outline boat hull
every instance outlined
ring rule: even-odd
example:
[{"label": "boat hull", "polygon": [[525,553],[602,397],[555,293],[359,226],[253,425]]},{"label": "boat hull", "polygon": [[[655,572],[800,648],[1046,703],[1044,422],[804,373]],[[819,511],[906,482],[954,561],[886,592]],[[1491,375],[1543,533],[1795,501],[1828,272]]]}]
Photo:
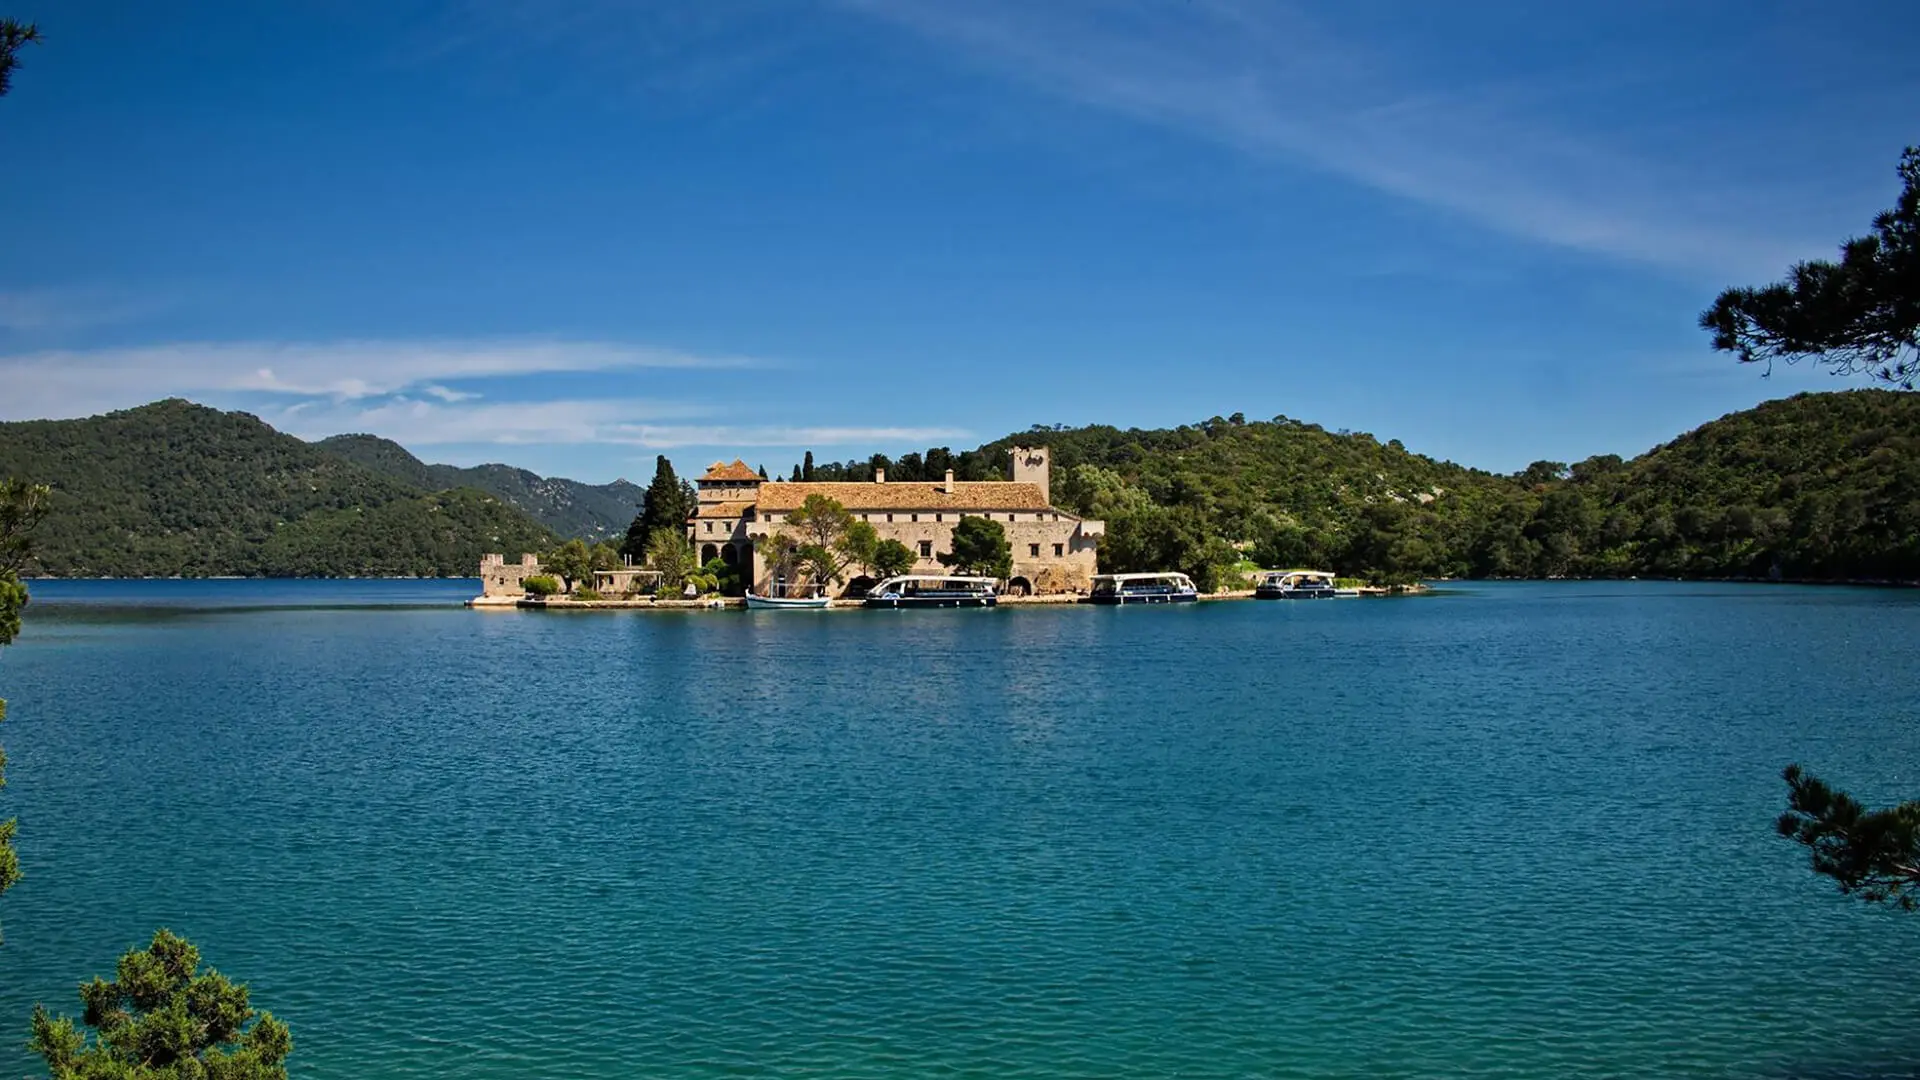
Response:
[{"label": "boat hull", "polygon": [[1137,594],[1131,595],[1119,594],[1095,595],[1087,598],[1087,603],[1104,606],[1116,606],[1146,604],[1188,603],[1197,601],[1198,597],[1196,593],[1169,593],[1165,594]]},{"label": "boat hull", "polygon": [[1332,599],[1338,594],[1335,589],[1299,589],[1275,590],[1257,589],[1254,595],[1256,599],[1267,600],[1303,600]]},{"label": "boat hull", "polygon": [[958,608],[994,608],[997,604],[997,597],[988,596],[976,596],[918,597],[914,596],[892,597],[878,597],[870,596],[863,601],[863,606],[872,609]]},{"label": "boat hull", "polygon": [[749,593],[745,598],[748,609],[753,610],[822,610],[828,608],[830,601],[828,597],[805,598],[790,598],[764,597]]}]

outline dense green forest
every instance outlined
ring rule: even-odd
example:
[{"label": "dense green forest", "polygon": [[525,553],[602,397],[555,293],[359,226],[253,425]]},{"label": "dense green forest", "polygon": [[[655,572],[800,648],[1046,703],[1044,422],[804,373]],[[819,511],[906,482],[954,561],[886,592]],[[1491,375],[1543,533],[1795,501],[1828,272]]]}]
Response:
[{"label": "dense green forest", "polygon": [[555,542],[550,530],[490,494],[464,490],[433,493],[362,467],[274,429],[251,416],[170,400],[84,420],[0,423],[0,476],[28,477],[52,487],[49,513],[37,532],[35,572],[64,576],[361,575],[471,575],[483,551],[541,550]]},{"label": "dense green forest", "polygon": [[1035,428],[959,453],[941,447],[904,457],[814,467],[818,479],[864,479],[878,466],[900,479],[936,478],[951,466],[963,480],[1000,477],[1011,446],[1045,444],[1053,449],[1053,499],[1064,507],[1109,522],[1099,559],[1105,571],[1179,568],[1209,583],[1234,565],[1321,567],[1380,582],[1447,577],[1743,577],[1818,580],[1920,580],[1920,396],[1879,389],[1798,395],[1724,417],[1627,462],[1610,454],[1571,464],[1541,461],[1514,475],[1497,475],[1427,458],[1364,433],[1335,432],[1283,416],[1256,422],[1237,415],[1171,429]]},{"label": "dense green forest", "polygon": [[[1499,475],[1433,460],[1364,433],[1336,432],[1285,417],[1253,422],[1238,415],[1170,429],[1035,428],[959,453],[941,447],[900,457],[802,466],[795,471],[817,480],[863,480],[883,466],[894,480],[1003,478],[1010,446],[1045,444],[1053,450],[1053,497],[1060,506],[1108,521],[1100,557],[1106,570],[1181,568],[1208,583],[1225,581],[1229,567],[1311,565],[1381,582],[1443,577],[1667,576],[1850,580],[1920,580],[1920,396],[1878,389],[1799,395],[1721,418],[1630,461],[1609,455],[1571,464],[1541,461],[1514,475]],[[171,400],[87,420],[0,424],[0,474],[53,485],[53,511],[41,528],[39,571],[67,575],[470,575],[481,551],[544,550],[565,534],[597,538],[621,531],[641,500],[637,486],[550,481],[502,465],[470,470],[428,465],[384,438],[345,436],[308,445],[249,416]],[[527,511],[572,525],[549,529]]]},{"label": "dense green forest", "polygon": [[591,541],[624,536],[645,489],[623,479],[597,486],[563,478],[550,478],[501,463],[464,467],[425,463],[394,441],[365,433],[333,436],[314,444],[320,448],[419,489],[433,491],[464,487],[490,494],[527,513],[560,536],[579,536]]}]

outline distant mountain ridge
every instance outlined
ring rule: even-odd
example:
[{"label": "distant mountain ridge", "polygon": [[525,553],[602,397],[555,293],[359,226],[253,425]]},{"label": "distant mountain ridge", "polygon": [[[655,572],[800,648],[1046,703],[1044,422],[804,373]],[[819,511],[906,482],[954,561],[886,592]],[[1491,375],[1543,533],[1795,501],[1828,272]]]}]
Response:
[{"label": "distant mountain ridge", "polygon": [[370,434],[344,434],[322,439],[312,445],[411,486],[432,490],[465,487],[492,494],[536,519],[561,536],[581,537],[591,541],[622,537],[638,511],[644,488],[622,479],[598,486],[568,479],[543,477],[528,470],[498,463],[467,467],[426,463],[396,442]]},{"label": "distant mountain ridge", "polygon": [[274,429],[255,417],[174,399],[86,419],[0,423],[0,476],[25,478],[52,487],[50,512],[36,534],[36,570],[58,576],[463,576],[473,574],[483,551],[542,551],[557,541],[551,530],[495,495],[469,489],[432,490],[377,472]]}]

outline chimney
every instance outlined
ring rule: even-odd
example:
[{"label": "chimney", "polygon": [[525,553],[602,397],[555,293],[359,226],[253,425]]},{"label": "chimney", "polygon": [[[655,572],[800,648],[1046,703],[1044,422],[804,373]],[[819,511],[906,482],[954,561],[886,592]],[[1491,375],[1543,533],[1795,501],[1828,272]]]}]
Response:
[{"label": "chimney", "polygon": [[886,483],[886,472],[885,468],[876,468],[874,471],[874,482],[882,484]]},{"label": "chimney", "polygon": [[943,489],[944,493],[951,495],[954,491],[955,475],[954,470],[948,469],[945,474],[945,479]]}]

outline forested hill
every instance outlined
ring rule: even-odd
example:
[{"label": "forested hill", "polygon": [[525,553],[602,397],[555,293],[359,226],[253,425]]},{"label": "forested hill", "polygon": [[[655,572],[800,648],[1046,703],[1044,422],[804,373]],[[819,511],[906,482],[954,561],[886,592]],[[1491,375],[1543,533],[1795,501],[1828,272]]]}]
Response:
[{"label": "forested hill", "polygon": [[431,490],[465,487],[492,494],[532,516],[562,536],[595,540],[622,537],[636,513],[645,489],[621,479],[605,485],[593,485],[563,478],[550,478],[504,464],[487,464],[468,468],[423,462],[396,442],[366,433],[332,436],[313,445],[412,486]]},{"label": "forested hill", "polygon": [[947,449],[817,467],[818,479],[865,479],[878,464],[900,479],[937,479],[951,466],[963,480],[1003,475],[1013,445],[1047,445],[1053,450],[1053,497],[1065,507],[1109,522],[1099,557],[1106,571],[1181,569],[1203,580],[1222,580],[1225,566],[1315,566],[1381,581],[1444,577],[1644,576],[1832,580],[1920,580],[1920,395],[1880,389],[1805,394],[1723,417],[1628,462],[1610,454],[1571,465],[1543,460],[1512,476],[1495,475],[1424,457],[1364,433],[1336,432],[1284,417],[1252,422],[1237,415],[1163,430],[1039,427],[957,453]]},{"label": "forested hill", "polygon": [[1599,457],[1572,466],[1561,479],[1538,488],[1529,501],[1538,547],[1516,544],[1513,533],[1519,514],[1511,510],[1488,534],[1490,560],[1497,565],[1511,550],[1515,572],[1593,575],[1645,574],[1692,577],[1778,577],[1794,579],[1920,580],[1920,394],[1885,389],[1803,394],[1723,417],[1626,463]]},{"label": "forested hill", "polygon": [[1335,433],[1282,418],[1264,424],[1217,420],[1169,431],[1034,430],[981,447],[981,458],[998,461],[1012,444],[1046,442],[1054,448],[1056,496],[1073,508],[1110,518],[1102,565],[1118,570],[1177,565],[1208,575],[1235,548],[1259,564],[1325,566],[1378,580],[1442,577],[1642,576],[1832,580],[1920,580],[1920,395],[1880,389],[1804,394],[1725,416],[1628,462],[1609,454],[1572,465],[1541,461],[1515,476],[1500,477],[1422,458],[1366,435]]},{"label": "forested hill", "polygon": [[36,533],[39,571],[71,576],[344,575],[471,575],[482,551],[540,550],[554,543],[551,531],[494,496],[467,490],[434,493],[368,469],[277,431],[248,414],[223,412],[177,399],[87,419],[0,423],[0,473],[52,486],[51,511]]},{"label": "forested hill", "polygon": [[[951,467],[965,480],[1004,475],[1009,446],[1051,446],[1055,502],[1109,523],[1099,557],[1105,570],[1181,569],[1205,581],[1226,581],[1229,566],[1315,566],[1382,581],[1443,577],[1648,576],[1920,581],[1920,394],[1859,390],[1801,395],[1721,418],[1627,462],[1609,455],[1573,464],[1540,461],[1517,475],[1496,475],[1413,454],[1395,442],[1291,420],[1247,421],[1238,416],[1165,430],[1035,428],[958,454],[948,449],[818,466],[813,479],[867,479],[880,464],[896,479],[937,479]],[[641,494],[632,486],[549,481],[502,465],[463,469],[425,464],[394,443],[365,435],[307,444],[244,414],[169,401],[91,419],[0,424],[0,475],[50,483],[54,510],[39,531],[44,571],[71,575],[358,574],[469,574],[482,551],[543,550],[560,534],[599,536],[623,528]],[[509,501],[575,526],[551,531]],[[583,492],[599,492],[613,503],[590,510]]]}]

